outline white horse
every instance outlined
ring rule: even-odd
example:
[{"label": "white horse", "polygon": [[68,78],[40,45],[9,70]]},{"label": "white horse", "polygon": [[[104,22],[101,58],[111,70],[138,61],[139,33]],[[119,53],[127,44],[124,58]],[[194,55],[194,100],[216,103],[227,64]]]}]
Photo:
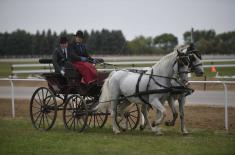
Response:
[{"label": "white horse", "polygon": [[[173,117],[172,121],[164,122],[169,126],[173,126],[178,116],[178,114],[175,107],[175,100],[178,100],[179,106],[180,120],[181,128],[181,132],[184,134],[188,134],[188,132],[185,126],[184,119],[184,107],[186,99],[186,95],[188,94],[182,93],[184,94],[174,95],[175,94],[170,95],[168,99],[167,100],[172,112],[173,116]],[[202,64],[201,57],[200,53],[192,46],[194,45],[187,45],[185,46],[181,46],[177,47],[178,51],[180,49],[185,49],[182,51],[188,55],[189,55],[190,61],[191,62],[189,66],[190,70],[195,73],[196,76],[202,76],[204,72]],[[186,85],[188,85],[188,78],[187,74],[183,74],[182,72],[181,78],[179,80]]]},{"label": "white horse", "polygon": [[[170,107],[173,115],[173,119],[170,121],[165,122],[165,124],[169,126],[173,126],[178,116],[178,114],[175,107],[175,100],[178,100],[179,104],[179,109],[181,124],[181,130],[183,134],[187,134],[188,132],[185,126],[184,119],[184,107],[186,96],[187,95],[191,93],[190,91],[192,90],[188,89],[188,93],[187,91],[179,94],[172,93],[165,99],[167,100]],[[184,53],[189,57],[190,61],[189,68],[191,71],[191,72],[195,72],[196,76],[202,76],[204,71],[202,66],[200,53],[198,53],[197,49],[196,51],[192,45],[183,45],[175,48],[175,50],[181,51]],[[181,68],[181,70],[179,70],[178,74],[176,77],[184,86],[188,85],[188,72],[189,74],[188,68],[186,72],[185,68]],[[146,124],[145,125],[145,120],[147,120],[148,119],[145,113],[146,113],[146,109],[149,110],[149,109],[144,106],[143,108],[142,106],[142,113],[144,114],[145,118],[141,119],[141,129],[143,129]],[[182,84],[180,84],[174,80],[171,81],[173,87],[179,86]],[[162,104],[166,103],[165,102],[165,100],[161,100]],[[157,112],[158,113],[159,113],[158,109]]]},{"label": "white horse", "polygon": [[[106,107],[110,100],[111,104],[111,112],[113,128],[114,133],[121,133],[117,125],[115,120],[116,114],[116,109],[119,99],[121,95],[128,97],[128,100],[132,103],[147,104],[143,100],[147,101],[152,107],[157,109],[160,111],[158,120],[156,120],[157,124],[154,128],[150,123],[147,118],[147,123],[150,127],[152,131],[158,133],[156,134],[161,134],[160,128],[157,126],[162,123],[166,115],[166,111],[160,100],[163,100],[167,98],[170,92],[164,92],[164,90],[171,87],[171,80],[174,74],[178,72],[179,68],[186,66],[178,64],[185,59],[185,54],[179,51],[175,51],[165,56],[156,64],[144,74],[140,78],[140,74],[131,72],[128,72],[124,70],[115,71],[111,72],[110,76],[107,78],[103,86],[102,91],[99,102],[100,102],[96,108],[97,109],[102,109],[102,107]],[[137,84],[139,92],[146,92],[146,88],[148,91],[161,90],[163,91],[163,93],[146,94],[140,98],[136,92],[137,88]],[[151,75],[157,75],[159,76],[150,76]]]}]

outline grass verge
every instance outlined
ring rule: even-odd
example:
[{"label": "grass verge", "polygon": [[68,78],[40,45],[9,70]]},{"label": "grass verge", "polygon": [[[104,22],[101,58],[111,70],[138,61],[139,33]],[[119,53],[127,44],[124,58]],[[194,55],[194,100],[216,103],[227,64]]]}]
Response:
[{"label": "grass verge", "polygon": [[60,155],[83,154],[110,154],[119,155],[132,154],[141,155],[148,154],[146,155],[157,154],[235,154],[235,134],[233,133],[228,134],[222,131],[216,131],[201,129],[190,129],[191,133],[187,136],[182,136],[177,129],[170,127],[164,127],[164,136],[159,136],[147,131],[134,131],[122,133],[118,135],[113,135],[111,127],[106,127],[102,129],[89,129],[82,133],[78,133],[69,131],[66,131],[61,123],[57,124],[57,127],[47,132],[38,131],[32,127],[30,121],[24,118],[11,119],[9,118],[0,118],[0,154],[8,155],[13,154],[25,155],[30,154],[38,155],[47,154],[47,155],[54,154]]}]

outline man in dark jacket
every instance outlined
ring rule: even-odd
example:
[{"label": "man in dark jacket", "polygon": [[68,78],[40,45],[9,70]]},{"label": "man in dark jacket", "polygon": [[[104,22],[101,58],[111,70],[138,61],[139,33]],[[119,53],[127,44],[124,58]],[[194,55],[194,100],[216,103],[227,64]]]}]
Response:
[{"label": "man in dark jacket", "polygon": [[60,39],[59,46],[53,53],[52,60],[55,70],[56,73],[61,73],[63,76],[65,73],[64,68],[68,60],[68,41],[66,37],[61,37]]}]

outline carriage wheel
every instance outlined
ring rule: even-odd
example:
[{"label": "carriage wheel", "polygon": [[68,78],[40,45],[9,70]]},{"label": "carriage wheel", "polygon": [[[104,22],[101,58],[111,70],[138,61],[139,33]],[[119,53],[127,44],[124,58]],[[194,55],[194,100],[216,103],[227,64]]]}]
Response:
[{"label": "carriage wheel", "polygon": [[122,131],[129,130],[133,130],[138,126],[140,119],[140,110],[137,104],[132,104],[127,102],[128,104],[120,102],[122,104],[118,104],[116,108],[116,115],[115,120],[119,129],[124,130]]},{"label": "carriage wheel", "polygon": [[92,110],[89,113],[87,125],[92,128],[102,128],[105,124],[107,120],[109,113],[108,115],[108,111],[104,112],[97,110],[99,111],[92,111],[93,108],[97,105],[98,101],[98,99],[96,99],[93,97],[86,97],[86,102],[89,110],[90,109]]},{"label": "carriage wheel", "polygon": [[81,132],[84,130],[87,124],[88,112],[87,107],[85,101],[81,96],[77,95],[71,95],[67,100],[64,106],[63,113],[63,119],[65,127],[70,130]]},{"label": "carriage wheel", "polygon": [[56,119],[57,113],[57,105],[56,100],[54,95],[49,89],[44,87],[40,87],[34,92],[31,98],[30,105],[30,117],[33,125],[36,129],[45,130],[49,130],[54,124]]}]

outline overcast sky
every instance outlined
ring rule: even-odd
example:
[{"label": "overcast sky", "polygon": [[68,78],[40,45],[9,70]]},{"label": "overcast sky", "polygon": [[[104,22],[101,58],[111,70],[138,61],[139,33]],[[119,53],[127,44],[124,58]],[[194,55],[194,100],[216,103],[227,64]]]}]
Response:
[{"label": "overcast sky", "polygon": [[192,26],[197,30],[204,30],[213,29],[218,33],[235,30],[235,0],[0,0],[0,32],[11,32],[17,29],[23,29],[32,33],[36,33],[36,30],[46,30],[50,29],[59,33],[64,30],[67,30],[67,32],[72,33],[79,29],[91,31],[92,29],[97,30],[104,28],[111,30],[121,30],[127,39],[130,40],[140,35],[149,36],[155,36],[164,33],[171,33],[177,36],[182,43],[182,36],[185,31],[190,30]]}]

